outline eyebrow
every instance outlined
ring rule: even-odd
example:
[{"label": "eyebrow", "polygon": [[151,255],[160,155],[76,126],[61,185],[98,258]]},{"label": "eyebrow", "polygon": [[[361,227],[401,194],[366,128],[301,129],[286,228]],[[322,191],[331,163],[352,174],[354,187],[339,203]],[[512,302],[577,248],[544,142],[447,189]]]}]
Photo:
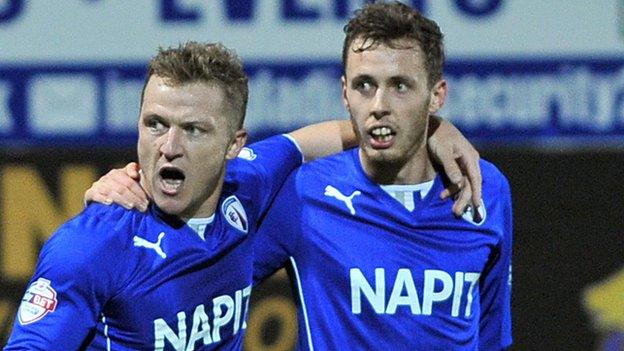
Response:
[{"label": "eyebrow", "polygon": [[153,112],[149,112],[148,114],[144,114],[143,117],[144,120],[155,119],[160,120],[158,121],[162,121],[165,119],[160,114]]},{"label": "eyebrow", "polygon": [[[415,84],[416,82],[417,81],[413,78],[409,76],[403,75],[397,75],[395,76],[391,76],[386,80],[392,83],[399,82],[405,82],[411,84]],[[359,74],[352,78],[351,81],[365,80],[368,81],[377,81],[377,79],[376,79],[370,75],[366,74]]]},{"label": "eyebrow", "polygon": [[407,76],[403,75],[399,75],[397,76],[393,76],[389,78],[389,82],[394,83],[406,83],[410,85],[414,85],[416,84],[416,80],[414,78]]},{"label": "eyebrow", "polygon": [[211,126],[214,124],[212,120],[203,120],[199,118],[194,118],[189,120],[179,121],[175,118],[168,118],[156,112],[152,112],[148,111],[146,115],[145,113],[143,118],[144,120],[155,119],[161,122],[166,122],[175,124],[180,125],[194,125]]},{"label": "eyebrow", "polygon": [[359,80],[369,80],[374,81],[375,79],[371,76],[367,74],[359,74],[355,76],[351,79],[352,81]]},{"label": "eyebrow", "polygon": [[179,126],[201,126],[206,128],[208,127],[212,127],[213,125],[214,124],[209,121],[191,120],[190,121],[186,121],[180,122]]}]

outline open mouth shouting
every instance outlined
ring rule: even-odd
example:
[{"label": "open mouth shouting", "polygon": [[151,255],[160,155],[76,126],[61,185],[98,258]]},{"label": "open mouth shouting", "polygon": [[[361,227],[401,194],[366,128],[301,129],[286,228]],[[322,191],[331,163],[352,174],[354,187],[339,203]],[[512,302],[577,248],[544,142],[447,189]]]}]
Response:
[{"label": "open mouth shouting", "polygon": [[377,126],[369,129],[368,133],[370,137],[370,141],[371,145],[374,149],[384,149],[388,148],[392,146],[394,142],[394,138],[396,134],[392,128],[385,126]]},{"label": "open mouth shouting", "polygon": [[159,180],[160,190],[165,194],[171,196],[177,195],[183,187],[185,179],[185,175],[183,171],[177,167],[169,166],[163,166],[160,170],[158,174],[160,179]]}]

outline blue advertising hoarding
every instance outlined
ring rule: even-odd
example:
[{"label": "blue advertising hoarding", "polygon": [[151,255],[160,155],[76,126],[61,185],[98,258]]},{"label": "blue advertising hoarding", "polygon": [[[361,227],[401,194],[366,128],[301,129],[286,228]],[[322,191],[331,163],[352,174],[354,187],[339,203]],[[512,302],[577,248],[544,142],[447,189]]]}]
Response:
[{"label": "blue advertising hoarding", "polygon": [[[251,95],[246,125],[253,138],[284,131],[320,120],[347,117],[340,98],[342,27],[354,9],[365,1],[275,0],[231,0],[219,2],[191,0],[128,1],[112,0],[67,0],[51,2],[0,1],[0,134],[3,147],[42,146],[68,144],[79,146],[132,146],[135,140],[135,126],[146,63],[159,46],[170,46],[186,40],[220,41],[236,50],[243,59],[250,77]],[[624,4],[616,0],[589,2],[577,0],[565,1],[454,0],[442,1],[409,1],[437,21],[445,34],[448,59],[445,73],[449,84],[449,97],[441,113],[476,141],[525,145],[575,143],[585,145],[619,144],[624,134],[624,40],[622,18]]]},{"label": "blue advertising hoarding", "polygon": [[[453,121],[471,137],[493,142],[536,143],[552,141],[558,138],[578,138],[580,142],[614,139],[624,135],[624,59],[599,59],[595,60],[510,60],[491,62],[449,62],[446,69],[450,90],[447,103],[440,113]],[[0,67],[0,96],[1,106],[0,131],[4,145],[23,146],[43,144],[66,144],[107,146],[115,139],[114,146],[130,146],[134,143],[140,95],[145,73],[145,63],[128,64],[74,65],[13,67]],[[261,136],[294,128],[323,119],[342,118],[346,115],[340,99],[340,85],[341,63],[332,62],[252,63],[246,65],[251,78],[251,94],[246,124],[251,131]]]}]

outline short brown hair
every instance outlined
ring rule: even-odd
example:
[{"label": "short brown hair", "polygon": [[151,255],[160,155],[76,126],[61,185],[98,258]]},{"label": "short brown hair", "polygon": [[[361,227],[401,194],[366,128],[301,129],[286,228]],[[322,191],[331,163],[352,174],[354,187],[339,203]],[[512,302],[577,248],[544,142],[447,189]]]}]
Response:
[{"label": "short brown hair", "polygon": [[408,39],[416,41],[425,55],[429,82],[430,87],[442,78],[442,69],[444,61],[443,35],[435,22],[425,17],[418,11],[399,2],[387,3],[378,2],[367,5],[361,9],[356,11],[354,16],[343,29],[346,35],[343,45],[342,57],[344,69],[346,70],[347,58],[351,46],[357,38],[363,39],[362,46],[354,51],[359,52],[373,48],[382,43],[392,48],[406,48],[398,47],[395,41],[401,39]]},{"label": "short brown hair", "polygon": [[166,79],[172,84],[176,85],[200,81],[218,84],[224,91],[233,111],[237,114],[237,121],[227,121],[233,130],[240,129],[243,125],[248,98],[248,77],[244,71],[242,63],[234,51],[227,48],[220,43],[200,43],[193,41],[180,44],[177,48],[159,48],[158,54],[149,62],[147,75],[141,96],[141,104],[142,106],[146,84],[153,74]]}]

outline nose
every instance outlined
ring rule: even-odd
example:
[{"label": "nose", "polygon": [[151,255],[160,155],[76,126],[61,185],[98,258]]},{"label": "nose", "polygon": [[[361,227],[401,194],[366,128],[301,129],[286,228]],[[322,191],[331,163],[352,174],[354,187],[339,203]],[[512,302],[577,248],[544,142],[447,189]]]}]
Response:
[{"label": "nose", "polygon": [[388,97],[384,89],[378,89],[373,97],[372,102],[371,108],[370,115],[376,119],[380,119],[390,114],[390,110],[388,102]]},{"label": "nose", "polygon": [[181,156],[183,152],[183,148],[181,142],[182,132],[177,128],[173,127],[168,130],[166,134],[162,135],[164,139],[160,146],[160,151],[163,156],[168,160],[172,160],[176,158]]}]

